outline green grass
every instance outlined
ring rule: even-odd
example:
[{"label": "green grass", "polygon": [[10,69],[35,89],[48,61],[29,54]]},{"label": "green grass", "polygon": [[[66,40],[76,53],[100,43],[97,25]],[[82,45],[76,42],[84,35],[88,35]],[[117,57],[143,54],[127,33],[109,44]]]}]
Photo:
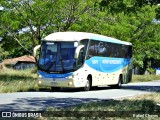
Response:
[{"label": "green grass", "polygon": [[37,75],[32,73],[31,74],[31,70],[23,70],[19,71],[13,70],[1,70],[0,73],[0,93],[16,92],[27,91],[33,90],[37,90],[38,88],[37,84],[36,83],[36,79]]},{"label": "green grass", "polygon": [[145,82],[155,80],[160,80],[160,75],[133,75],[132,80],[132,82]]},{"label": "green grass", "polygon": [[[0,93],[17,92],[23,91],[38,90],[38,86],[36,82],[37,74],[35,73],[31,73],[31,70],[22,70],[20,71],[8,69],[6,70],[0,70]],[[160,75],[133,75],[132,80],[132,82],[144,82],[154,80],[160,80]]]},{"label": "green grass", "polygon": [[[150,119],[157,120],[159,119],[155,117],[156,118],[134,118],[132,113],[134,113],[134,111],[141,111],[136,114],[143,114],[140,112],[149,113],[151,116],[152,114],[156,115],[160,115],[159,113],[160,111],[160,105],[159,107],[160,101],[159,102],[160,97],[160,93],[152,93],[154,94],[141,95],[139,96],[122,99],[116,100],[106,100],[97,102],[93,102],[85,104],[83,104],[73,107],[57,109],[59,108],[48,108],[47,111],[55,113],[55,111],[61,111],[61,113],[64,113],[67,117],[57,117],[51,116],[45,119],[48,120],[64,119],[68,120],[77,118],[75,117],[73,117],[75,115],[74,112],[80,113],[81,117],[79,115],[79,119],[82,120],[99,119],[97,120],[110,119],[114,120],[121,119],[127,119],[127,120],[131,119],[135,119],[137,120],[142,119],[146,120]],[[123,114],[122,118],[118,117],[105,117],[111,115],[108,113],[118,114],[122,115]],[[67,115],[73,115],[70,117]],[[87,117],[85,116],[86,114],[87,116]],[[73,114],[70,113],[72,113],[73,111]],[[108,114],[110,115],[105,115]],[[104,115],[103,113],[104,111]],[[99,115],[100,113],[100,117]],[[127,116],[129,117],[126,117]]]},{"label": "green grass", "polygon": [[141,95],[133,97],[125,98],[126,99],[112,100],[105,100],[101,102],[94,102],[82,105],[77,106],[75,107],[67,108],[66,110],[83,111],[89,111],[87,110],[94,111],[149,111],[160,110],[160,107],[157,106],[157,104],[160,104],[159,97],[160,99],[160,93],[155,93],[153,94]]}]

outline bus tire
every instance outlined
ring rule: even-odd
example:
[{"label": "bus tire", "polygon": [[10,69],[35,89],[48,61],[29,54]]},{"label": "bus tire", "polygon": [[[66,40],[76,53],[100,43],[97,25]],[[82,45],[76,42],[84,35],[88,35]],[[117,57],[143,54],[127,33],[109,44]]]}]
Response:
[{"label": "bus tire", "polygon": [[118,83],[114,85],[111,85],[112,88],[119,89],[122,87],[122,75],[120,75],[118,81]]},{"label": "bus tire", "polygon": [[89,91],[91,88],[91,78],[89,76],[87,79],[86,85],[84,87],[84,91]]},{"label": "bus tire", "polygon": [[60,87],[51,87],[51,91],[54,92],[61,90],[60,89]]}]

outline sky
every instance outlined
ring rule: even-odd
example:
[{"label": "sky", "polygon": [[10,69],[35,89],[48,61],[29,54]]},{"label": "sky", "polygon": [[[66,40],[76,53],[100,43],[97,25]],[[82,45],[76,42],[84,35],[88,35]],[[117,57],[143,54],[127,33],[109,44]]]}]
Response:
[{"label": "sky", "polygon": [[4,7],[0,6],[0,10],[3,10],[3,8]]}]

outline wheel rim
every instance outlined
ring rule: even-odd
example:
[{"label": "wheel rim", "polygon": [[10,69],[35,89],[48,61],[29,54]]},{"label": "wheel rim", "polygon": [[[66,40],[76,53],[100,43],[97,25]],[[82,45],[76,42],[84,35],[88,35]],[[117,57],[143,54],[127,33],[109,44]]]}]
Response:
[{"label": "wheel rim", "polygon": [[123,86],[122,85],[122,78],[120,76],[118,86],[119,87]]},{"label": "wheel rim", "polygon": [[121,87],[121,80],[119,83],[119,87]]},{"label": "wheel rim", "polygon": [[84,88],[85,91],[89,91],[90,89],[90,81],[88,79]]}]

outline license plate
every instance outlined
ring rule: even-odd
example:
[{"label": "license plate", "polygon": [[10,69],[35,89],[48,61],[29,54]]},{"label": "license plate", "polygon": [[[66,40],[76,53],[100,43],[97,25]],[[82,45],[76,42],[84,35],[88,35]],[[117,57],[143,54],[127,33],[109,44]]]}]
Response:
[{"label": "license plate", "polygon": [[51,82],[52,85],[58,85],[58,83],[56,82]]}]

